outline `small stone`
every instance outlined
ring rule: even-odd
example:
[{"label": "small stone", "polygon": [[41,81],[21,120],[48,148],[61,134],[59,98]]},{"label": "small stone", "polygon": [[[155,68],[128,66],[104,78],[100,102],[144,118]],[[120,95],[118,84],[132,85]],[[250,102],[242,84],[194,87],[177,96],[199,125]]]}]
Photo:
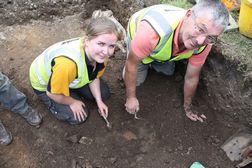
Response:
[{"label": "small stone", "polygon": [[80,138],[79,143],[81,144],[90,145],[91,144],[93,140],[89,138],[83,136],[83,137]]},{"label": "small stone", "polygon": [[139,162],[144,158],[142,157],[144,156],[140,155],[138,157],[137,155],[136,161]]},{"label": "small stone", "polygon": [[55,154],[51,151],[46,152],[50,155],[51,155]]},{"label": "small stone", "polygon": [[78,163],[76,166],[76,168],[82,168],[82,165],[81,167]]},{"label": "small stone", "polygon": [[191,152],[193,148],[191,147],[189,147],[187,153],[185,154],[190,155]]},{"label": "small stone", "polygon": [[76,133],[75,135],[70,136],[66,138],[67,141],[73,143],[77,143],[79,141],[79,137]]},{"label": "small stone", "polygon": [[85,163],[81,166],[84,168],[93,168],[93,166],[88,162]]},{"label": "small stone", "polygon": [[166,150],[170,153],[174,151],[170,148],[169,148]]},{"label": "small stone", "polygon": [[230,105],[226,105],[227,108],[231,108],[231,106]]},{"label": "small stone", "polygon": [[178,149],[178,150],[182,151],[183,150],[183,146],[179,146]]},{"label": "small stone", "polygon": [[113,164],[117,161],[117,158],[116,157],[112,157],[108,159],[110,160],[109,161]]},{"label": "small stone", "polygon": [[76,168],[77,162],[75,159],[73,159],[71,164],[71,168]]}]

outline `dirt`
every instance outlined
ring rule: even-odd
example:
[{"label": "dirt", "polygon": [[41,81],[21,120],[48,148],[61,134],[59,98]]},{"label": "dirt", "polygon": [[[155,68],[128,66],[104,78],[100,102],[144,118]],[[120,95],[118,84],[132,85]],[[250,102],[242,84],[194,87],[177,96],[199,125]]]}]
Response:
[{"label": "dirt", "polygon": [[41,112],[43,119],[43,123],[39,129],[30,126],[18,116],[1,107],[0,118],[12,133],[14,139],[11,145],[4,147],[0,145],[0,168],[12,168],[16,167],[23,168],[73,168],[77,165],[82,167],[93,168],[115,167],[122,168],[187,168],[195,161],[201,162],[205,167],[214,168],[231,168],[236,164],[231,162],[220,148],[224,141],[240,128],[244,126],[252,127],[251,100],[251,80],[246,79],[241,72],[237,70],[237,63],[228,61],[220,53],[221,45],[216,46],[211,53],[203,69],[200,82],[194,104],[197,110],[204,112],[208,119],[206,123],[196,123],[189,120],[184,115],[182,106],[183,102],[183,78],[185,71],[185,62],[176,62],[176,73],[168,78],[151,71],[147,80],[137,91],[141,107],[139,115],[144,120],[137,120],[124,110],[125,91],[120,80],[121,72],[125,59],[125,54],[118,50],[113,57],[105,74],[105,78],[111,88],[112,96],[106,103],[109,107],[109,120],[112,124],[112,129],[107,129],[105,121],[99,116],[95,102],[86,102],[91,114],[85,123],[77,126],[71,126],[66,123],[56,120],[34,94],[29,83],[28,73],[31,62],[45,49],[53,43],[82,35],[86,19],[90,17],[94,9],[109,9],[113,11],[115,16],[125,26],[131,13],[146,6],[157,3],[157,1],[103,1],[79,0],[74,1],[64,0],[54,0],[41,2],[37,0],[28,1],[0,0],[0,51],[1,55],[0,70],[8,75],[14,85],[27,95],[29,103]]}]

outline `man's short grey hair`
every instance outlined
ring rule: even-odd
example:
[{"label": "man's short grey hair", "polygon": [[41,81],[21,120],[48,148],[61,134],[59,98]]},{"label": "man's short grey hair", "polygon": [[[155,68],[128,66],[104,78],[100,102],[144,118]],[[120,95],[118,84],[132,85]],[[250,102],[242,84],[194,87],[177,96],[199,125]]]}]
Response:
[{"label": "man's short grey hair", "polygon": [[200,0],[196,5],[192,7],[192,9],[196,17],[198,17],[206,15],[206,12],[210,13],[212,17],[211,19],[213,20],[215,24],[222,26],[225,30],[229,23],[229,13],[225,5],[219,0]]}]

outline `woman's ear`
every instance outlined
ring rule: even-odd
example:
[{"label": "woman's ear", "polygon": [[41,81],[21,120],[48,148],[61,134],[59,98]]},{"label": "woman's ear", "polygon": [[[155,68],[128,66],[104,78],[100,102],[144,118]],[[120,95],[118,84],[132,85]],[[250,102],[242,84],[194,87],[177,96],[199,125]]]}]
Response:
[{"label": "woman's ear", "polygon": [[84,46],[88,46],[89,41],[88,38],[85,38],[84,41]]}]

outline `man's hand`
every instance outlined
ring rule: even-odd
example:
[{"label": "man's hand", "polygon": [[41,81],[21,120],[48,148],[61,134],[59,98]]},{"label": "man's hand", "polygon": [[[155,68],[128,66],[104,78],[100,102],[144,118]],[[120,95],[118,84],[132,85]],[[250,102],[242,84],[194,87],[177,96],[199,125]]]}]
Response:
[{"label": "man's hand", "polygon": [[203,114],[199,115],[198,112],[195,111],[195,113],[192,109],[192,105],[184,105],[184,110],[187,117],[193,121],[198,121],[202,122],[207,119],[205,115]]},{"label": "man's hand", "polygon": [[77,100],[75,101],[71,104],[70,103],[70,107],[72,111],[74,113],[74,117],[76,121],[77,120],[81,122],[82,121],[84,121],[87,116],[87,115],[84,109],[85,105],[82,101]]},{"label": "man's hand", "polygon": [[99,100],[101,101],[97,101],[98,110],[101,116],[103,116],[105,118],[109,117],[108,116],[108,107],[102,102],[104,101]]},{"label": "man's hand", "polygon": [[138,112],[139,110],[139,103],[137,98],[135,97],[131,98],[127,98],[125,105],[126,109],[127,112],[131,114],[134,114]]},{"label": "man's hand", "polygon": [[126,88],[126,95],[127,97],[125,105],[126,109],[126,111],[130,113],[130,114],[134,114],[139,111],[139,103],[137,98],[136,97],[136,90],[137,72],[137,68],[142,59],[141,59],[130,49],[125,65],[125,69],[124,80]]}]

